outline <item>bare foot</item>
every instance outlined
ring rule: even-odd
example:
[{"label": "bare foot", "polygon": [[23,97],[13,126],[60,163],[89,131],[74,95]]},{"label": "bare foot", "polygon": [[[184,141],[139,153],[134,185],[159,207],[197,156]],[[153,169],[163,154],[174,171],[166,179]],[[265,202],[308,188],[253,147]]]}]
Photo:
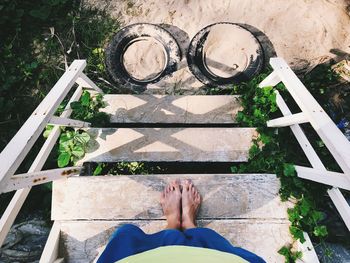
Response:
[{"label": "bare foot", "polygon": [[164,190],[161,194],[160,202],[162,206],[163,210],[163,212],[167,220],[167,229],[180,229],[181,227],[181,196],[180,185],[178,181],[173,181],[168,185],[166,186]]},{"label": "bare foot", "polygon": [[185,180],[182,184],[182,228],[185,230],[191,228],[195,228],[196,226],[196,215],[201,202],[201,198],[199,193],[197,189],[190,180]]}]

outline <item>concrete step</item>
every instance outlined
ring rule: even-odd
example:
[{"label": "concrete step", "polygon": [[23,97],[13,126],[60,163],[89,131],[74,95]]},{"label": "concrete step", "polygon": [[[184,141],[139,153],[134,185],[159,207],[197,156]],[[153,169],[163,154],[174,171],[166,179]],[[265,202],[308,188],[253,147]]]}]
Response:
[{"label": "concrete step", "polygon": [[[225,237],[235,246],[242,247],[256,253],[265,259],[268,263],[284,263],[284,257],[278,254],[279,249],[288,242],[292,241],[288,230],[289,224],[286,220],[269,220],[269,221],[258,219],[244,219],[226,220],[202,220],[198,221],[198,226],[211,228]],[[129,223],[140,226],[146,233],[155,233],[165,228],[165,220],[149,220],[145,221],[137,220],[129,220],[125,221],[61,221],[61,236],[60,249],[61,253],[60,257],[64,257],[66,263],[78,263],[95,262],[104,248],[114,230],[123,224]]]},{"label": "concrete step", "polygon": [[287,209],[288,203],[282,203],[278,194],[280,186],[278,178],[272,174],[204,174],[190,175],[186,174],[170,175],[161,175],[108,176],[85,176],[71,177],[67,179],[53,181],[52,220],[155,220],[164,219],[159,201],[160,193],[167,183],[178,178],[183,179],[188,178],[192,180],[201,193],[203,202],[199,212],[198,218],[211,220],[236,219],[287,220]]},{"label": "concrete step", "polygon": [[157,162],[166,161],[201,162],[244,162],[248,160],[249,154],[249,150],[252,144],[252,139],[257,137],[256,129],[252,128],[95,128],[86,130],[91,136],[86,155],[78,164],[89,161],[100,162],[139,161],[146,161]]},{"label": "concrete step", "polygon": [[201,95],[189,96],[167,95],[105,95],[104,100],[107,104],[106,108],[101,109],[101,111],[111,114],[111,122],[114,123],[199,123],[235,123],[235,118],[238,111],[242,109],[239,100],[239,96],[225,95]]}]

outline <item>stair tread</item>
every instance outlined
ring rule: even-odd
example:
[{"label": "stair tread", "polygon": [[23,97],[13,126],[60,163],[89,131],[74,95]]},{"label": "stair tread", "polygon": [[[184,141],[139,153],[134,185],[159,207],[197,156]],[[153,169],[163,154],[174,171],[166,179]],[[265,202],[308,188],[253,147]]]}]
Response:
[{"label": "stair tread", "polygon": [[156,175],[108,176],[83,176],[53,181],[52,208],[52,220],[105,220],[164,219],[159,201],[160,192],[167,183],[177,178],[183,179],[188,178],[192,180],[201,193],[203,202],[198,215],[198,219],[234,219],[238,218],[273,219],[287,220],[288,217],[286,211],[289,204],[281,201],[278,193],[280,186],[279,179],[273,174],[190,174],[171,175],[162,174]]},{"label": "stair tread", "polygon": [[249,150],[252,144],[252,140],[258,136],[255,128],[93,128],[86,131],[92,136],[86,154],[77,164],[81,164],[88,161],[99,162],[136,161],[150,161],[154,162],[167,161],[208,162],[244,162],[248,160],[249,154]]},{"label": "stair tread", "polygon": [[236,114],[240,110],[242,110],[238,95],[193,95],[189,96],[177,95],[104,95],[104,100],[108,106],[100,110],[111,115],[111,122],[114,123],[235,123]]},{"label": "stair tread", "polygon": [[[266,262],[283,263],[285,258],[277,253],[279,249],[288,242],[292,242],[289,232],[289,224],[287,221],[273,220],[269,221],[254,219],[238,219],[234,220],[198,220],[198,226],[211,228],[221,234],[235,246],[242,247],[255,253],[264,258]],[[164,229],[166,223],[164,220],[144,221],[65,221],[61,222],[61,243],[65,249],[64,254],[65,262],[70,263],[76,263],[95,262],[99,255],[103,250],[111,235],[116,228],[122,224],[129,223],[140,226],[146,233],[153,233]]]}]

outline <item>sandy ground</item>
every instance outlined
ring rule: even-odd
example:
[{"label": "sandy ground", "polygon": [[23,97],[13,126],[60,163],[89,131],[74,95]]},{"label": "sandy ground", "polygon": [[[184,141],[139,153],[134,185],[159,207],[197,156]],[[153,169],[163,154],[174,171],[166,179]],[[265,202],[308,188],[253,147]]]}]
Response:
[{"label": "sandy ground", "polygon": [[[267,57],[276,56],[282,57],[291,65],[294,70],[301,71],[306,70],[315,65],[333,58],[339,60],[350,53],[350,0],[295,0],[291,1],[281,0],[186,0],[98,0],[85,0],[85,4],[107,10],[111,15],[121,21],[122,25],[127,25],[139,22],[145,22],[161,24],[175,35],[183,51],[188,47],[190,41],[199,30],[208,25],[217,22],[233,22],[243,24],[249,27],[263,44]],[[184,56],[180,68],[180,69],[171,76],[154,85],[164,89],[168,93],[172,93],[179,88],[193,91],[202,86],[193,76],[186,66],[186,60]]]}]

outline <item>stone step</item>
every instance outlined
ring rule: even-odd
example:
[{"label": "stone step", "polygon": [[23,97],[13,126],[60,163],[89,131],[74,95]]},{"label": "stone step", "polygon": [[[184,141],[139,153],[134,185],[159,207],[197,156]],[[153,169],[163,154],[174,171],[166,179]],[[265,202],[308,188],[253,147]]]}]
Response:
[{"label": "stone step", "polygon": [[249,150],[252,144],[252,139],[257,137],[256,129],[252,128],[93,128],[86,131],[91,135],[91,139],[87,148],[87,152],[83,159],[78,162],[78,165],[88,161],[93,162],[143,161],[160,162],[164,161],[203,162],[247,162],[249,155]]},{"label": "stone step", "polygon": [[238,111],[242,110],[238,96],[232,95],[201,95],[189,96],[167,95],[104,95],[104,100],[108,106],[100,110],[111,115],[111,123],[189,123],[235,123],[235,118]]},{"label": "stone step", "polygon": [[[229,240],[235,246],[242,247],[251,251],[263,257],[267,262],[276,263],[283,263],[285,258],[277,253],[279,249],[288,242],[292,242],[288,229],[289,223],[285,220],[272,220],[268,221],[259,219],[235,219],[226,220],[201,220],[197,222],[199,226],[211,228],[219,233]],[[145,221],[137,220],[129,220],[127,221],[65,221],[61,222],[61,257],[64,257],[66,263],[78,263],[95,262],[107,243],[109,238],[116,228],[123,224],[129,223],[140,226],[146,233],[155,233],[165,228],[165,220],[149,220]]]},{"label": "stone step", "polygon": [[80,176],[59,180],[53,182],[52,207],[52,220],[143,220],[164,219],[159,201],[160,193],[167,183],[178,178],[183,179],[188,178],[192,180],[201,193],[203,202],[197,218],[211,220],[236,219],[287,220],[287,211],[288,203],[281,202],[278,193],[280,186],[279,180],[274,174],[200,174],[190,175],[186,174],[170,175],[161,175],[106,176]]}]

